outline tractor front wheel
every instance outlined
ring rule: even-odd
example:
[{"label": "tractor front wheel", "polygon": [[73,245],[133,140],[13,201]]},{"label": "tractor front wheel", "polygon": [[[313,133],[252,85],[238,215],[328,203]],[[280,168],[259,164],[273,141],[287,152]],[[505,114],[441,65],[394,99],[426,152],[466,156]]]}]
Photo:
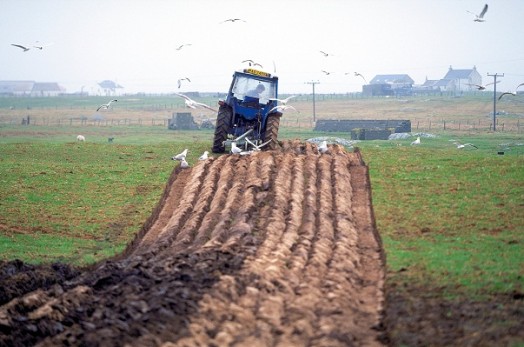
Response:
[{"label": "tractor front wheel", "polygon": [[221,106],[218,112],[216,124],[213,144],[212,151],[214,153],[221,153],[225,152],[225,148],[224,141],[226,141],[231,125],[232,113],[232,109],[227,106]]},{"label": "tractor front wheel", "polygon": [[280,113],[273,113],[268,116],[266,126],[266,130],[264,136],[264,142],[272,140],[266,147],[271,150],[279,148],[279,144],[277,139],[280,120],[280,117],[283,115]]}]

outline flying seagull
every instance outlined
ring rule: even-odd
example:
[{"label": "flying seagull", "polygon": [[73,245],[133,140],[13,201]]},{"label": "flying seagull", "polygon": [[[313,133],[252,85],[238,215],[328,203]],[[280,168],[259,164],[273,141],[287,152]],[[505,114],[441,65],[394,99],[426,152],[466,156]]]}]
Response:
[{"label": "flying seagull", "polygon": [[185,99],[185,105],[188,107],[195,109],[198,107],[202,107],[216,112],[218,111],[205,104],[197,102],[182,94],[177,93],[173,93],[176,95]]},{"label": "flying seagull", "polygon": [[109,109],[110,106],[112,102],[116,102],[119,100],[116,99],[112,99],[114,100],[110,100],[107,104],[103,104],[98,107],[96,111],[98,112],[101,109]]},{"label": "flying seagull", "polygon": [[41,50],[45,47],[51,46],[53,43],[46,44],[44,45],[39,43],[41,42],[37,41],[36,42],[34,46],[33,44],[33,47],[38,49]]},{"label": "flying seagull", "polygon": [[327,57],[331,55],[332,56],[334,55],[327,53],[323,51],[318,51],[325,57]]},{"label": "flying seagull", "polygon": [[324,70],[320,70],[326,75],[330,75],[331,73],[331,72]]},{"label": "flying seagull", "polygon": [[502,93],[499,97],[498,100],[499,100],[505,95],[511,95],[515,96],[517,95],[517,91],[519,87],[524,86],[524,83],[519,84],[517,87],[516,87],[514,92],[509,91],[507,92]]},{"label": "flying seagull", "polygon": [[21,48],[25,52],[29,50],[30,50],[30,48],[22,45],[16,44],[10,44],[13,46]]},{"label": "flying seagull", "polygon": [[242,63],[246,63],[246,61],[249,65],[250,66],[260,66],[258,67],[262,68],[264,67],[260,64],[250,59],[248,59],[243,61],[242,62]]},{"label": "flying seagull", "polygon": [[272,108],[267,112],[270,113],[271,113],[275,111],[283,112],[284,111],[290,109],[294,110],[296,112],[301,113],[292,106],[290,105],[279,105]]},{"label": "flying seagull", "polygon": [[467,12],[472,14],[476,16],[475,17],[474,21],[477,22],[483,22],[486,20],[483,18],[486,13],[488,9],[488,4],[485,4],[480,14],[478,15],[469,11],[467,11]]},{"label": "flying seagull", "polygon": [[291,96],[290,96],[284,99],[273,98],[269,98],[269,100],[273,100],[277,101],[281,103],[281,105],[286,105],[292,97],[293,98],[297,96],[295,95]]},{"label": "flying seagull", "polygon": [[181,161],[186,158],[188,150],[189,149],[185,149],[184,151],[172,157],[171,159],[177,161]]},{"label": "flying seagull", "polygon": [[176,48],[176,50],[180,50],[185,46],[189,46],[193,45],[190,43],[186,43],[188,44],[182,44]]},{"label": "flying seagull", "polygon": [[498,83],[501,81],[496,81],[498,82],[493,82],[485,84],[486,85],[473,84],[469,84],[467,85],[474,86],[475,86],[477,90],[485,90],[487,86],[492,85],[496,83]]},{"label": "flying seagull", "polygon": [[364,76],[361,74],[357,72],[354,72],[354,76],[357,77],[361,77],[364,81],[367,85],[367,82]]},{"label": "flying seagull", "polygon": [[233,22],[239,21],[246,22],[245,20],[238,18],[232,18],[225,20],[220,23],[230,22],[235,23]]},{"label": "flying seagull", "polygon": [[200,161],[204,161],[208,159],[208,153],[209,153],[208,151],[204,151],[204,153],[200,156],[198,160]]},{"label": "flying seagull", "polygon": [[178,79],[177,83],[179,89],[180,88],[183,80],[188,80],[186,81],[191,82],[191,80],[190,79],[186,77],[187,78],[185,78]]},{"label": "flying seagull", "polygon": [[467,143],[463,144],[458,141],[454,140],[450,140],[450,141],[454,141],[453,142],[457,147],[457,149],[462,149],[466,147],[466,146],[470,146],[476,149],[478,149],[478,147],[470,143]]}]

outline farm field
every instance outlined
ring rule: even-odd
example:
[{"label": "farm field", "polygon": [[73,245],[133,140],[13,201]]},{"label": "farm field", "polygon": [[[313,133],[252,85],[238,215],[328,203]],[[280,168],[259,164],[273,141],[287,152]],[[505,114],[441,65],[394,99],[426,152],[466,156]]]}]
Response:
[{"label": "farm field", "polygon": [[[498,121],[504,120],[504,131],[493,133],[486,129],[419,129],[437,136],[433,138],[422,137],[421,146],[410,146],[411,139],[392,141],[362,141],[357,144],[370,171],[374,215],[386,254],[387,269],[385,320],[391,345],[449,345],[484,344],[517,345],[524,340],[519,328],[523,323],[523,257],[522,252],[524,217],[520,211],[524,204],[524,140],[518,126],[523,106],[515,102]],[[169,158],[186,147],[190,149],[190,163],[195,164],[198,156],[211,145],[212,131],[169,131],[162,125],[133,124],[129,125],[89,124],[82,126],[38,124],[39,120],[53,121],[56,110],[43,110],[30,116],[37,124],[33,126],[22,126],[9,121],[0,126],[0,197],[0,240],[2,260],[20,259],[29,263],[47,263],[58,261],[78,266],[93,263],[123,251],[149,216],[158,201],[175,165]],[[490,102],[471,99],[461,105],[458,99],[435,101],[435,117],[425,111],[406,111],[396,106],[387,110],[392,101],[402,105],[424,101],[376,100],[375,114],[371,114],[373,100],[327,100],[317,103],[317,112],[323,117],[344,117],[348,109],[365,119],[388,117],[422,123],[429,118],[453,120],[451,112],[455,110],[466,123],[478,124],[477,118],[489,121]],[[282,139],[305,139],[322,136],[348,138],[348,134],[314,132],[305,121],[282,126],[280,133]],[[457,150],[450,139],[474,143],[479,149]],[[89,140],[78,144],[74,139],[80,131]],[[143,117],[138,109],[132,118]],[[106,142],[109,136],[116,137],[113,143]],[[2,115],[15,110],[0,109]],[[361,109],[360,101],[370,103]],[[304,108],[311,106],[304,100]]]}]

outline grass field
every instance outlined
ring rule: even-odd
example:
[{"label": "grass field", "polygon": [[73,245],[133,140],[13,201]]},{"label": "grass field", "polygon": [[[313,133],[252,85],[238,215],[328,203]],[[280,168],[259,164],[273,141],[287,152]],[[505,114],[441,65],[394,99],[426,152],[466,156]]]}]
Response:
[{"label": "grass field", "polygon": [[[519,132],[490,132],[486,131],[448,132],[440,130],[435,138],[423,138],[420,146],[410,146],[411,139],[395,141],[363,141],[357,144],[370,168],[374,208],[378,227],[384,242],[391,280],[401,283],[430,284],[442,288],[451,296],[520,292],[524,290],[524,254],[521,250],[524,242],[524,138]],[[197,157],[211,146],[212,130],[172,131],[160,126],[87,126],[82,128],[65,126],[24,126],[11,124],[0,126],[0,260],[19,259],[34,263],[60,261],[81,265],[92,263],[121,251],[139,229],[157,202],[175,164],[169,157],[189,147],[189,163],[195,163]],[[320,134],[306,128],[282,127],[278,137],[307,139],[317,136],[335,136],[349,139],[349,134]],[[458,150],[449,140],[458,137],[462,141],[474,143],[479,149]],[[487,108],[484,104],[467,101],[463,109]],[[76,143],[75,138],[80,131],[88,138],[85,143]],[[330,100],[316,107],[330,109],[338,101]],[[413,118],[411,123],[428,117],[424,114]],[[115,136],[114,143],[108,143],[107,136]],[[0,106],[0,114],[12,111]],[[517,103],[512,114],[520,112]],[[381,109],[383,101],[379,101],[377,109]],[[467,117],[474,117],[469,110]]]}]

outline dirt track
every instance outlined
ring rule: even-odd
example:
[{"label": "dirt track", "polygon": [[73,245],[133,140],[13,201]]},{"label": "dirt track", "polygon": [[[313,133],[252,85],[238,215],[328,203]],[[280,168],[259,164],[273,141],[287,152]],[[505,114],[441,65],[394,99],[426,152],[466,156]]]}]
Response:
[{"label": "dirt track", "polygon": [[[136,238],[121,256],[75,276],[70,274],[18,292],[12,291],[0,297],[0,345],[28,346],[84,345],[243,346],[324,346],[381,345],[385,337],[383,326],[385,262],[381,242],[375,227],[371,201],[368,171],[358,152],[352,153],[333,145],[328,154],[319,155],[315,145],[302,142],[285,142],[282,149],[245,156],[225,155],[199,163],[190,169],[175,168],[159,205]],[[15,287],[28,278],[15,276],[9,285]]]}]

